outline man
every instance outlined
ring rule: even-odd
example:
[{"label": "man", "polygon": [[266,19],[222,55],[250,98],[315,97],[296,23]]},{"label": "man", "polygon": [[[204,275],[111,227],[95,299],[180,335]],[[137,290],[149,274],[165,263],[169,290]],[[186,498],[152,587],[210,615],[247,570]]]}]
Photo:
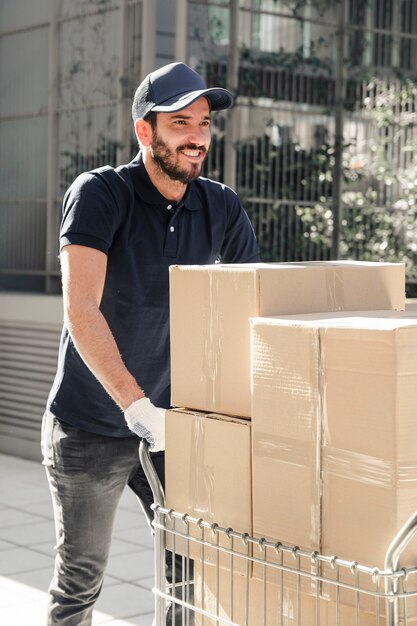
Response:
[{"label": "man", "polygon": [[42,448],[55,510],[57,549],[54,576],[50,586],[49,625],[84,626],[91,624],[92,609],[100,591],[109,551],[115,511],[126,483],[135,491],[148,517],[152,519],[150,489],[138,461],[138,436],[149,439],[155,466],[163,482],[164,414],[160,409],[170,407],[168,267],[173,264],[198,264],[258,261],[259,253],[251,225],[235,193],[224,185],[199,177],[210,143],[210,112],[233,106],[233,96],[223,88],[208,89],[196,71],[181,63],[173,63],[149,74],[137,89],[132,108],[135,131],[141,149],[133,162],[115,169],[103,168],[80,175],[65,194],[60,239],[64,318],[57,372],[43,421]]}]

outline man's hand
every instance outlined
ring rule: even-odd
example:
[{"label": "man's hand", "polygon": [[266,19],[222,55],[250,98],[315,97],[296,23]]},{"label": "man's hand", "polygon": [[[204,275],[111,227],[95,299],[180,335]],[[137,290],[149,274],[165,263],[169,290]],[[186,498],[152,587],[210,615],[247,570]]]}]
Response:
[{"label": "man's hand", "polygon": [[144,438],[149,442],[152,452],[160,451],[165,449],[165,410],[155,407],[147,396],[135,401],[125,410],[124,415],[130,430],[142,438]]}]

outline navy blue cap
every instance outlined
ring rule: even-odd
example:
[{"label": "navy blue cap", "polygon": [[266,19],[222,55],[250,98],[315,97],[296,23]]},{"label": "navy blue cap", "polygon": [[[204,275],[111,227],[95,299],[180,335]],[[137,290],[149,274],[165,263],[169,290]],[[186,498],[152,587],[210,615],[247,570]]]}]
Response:
[{"label": "navy blue cap", "polygon": [[182,110],[204,95],[209,102],[211,110],[220,110],[230,108],[234,102],[234,98],[228,90],[221,88],[207,88],[202,77],[194,70],[183,63],[172,63],[162,67],[147,75],[137,89],[134,98],[132,108],[132,116],[134,121],[139,118],[145,118],[151,111],[168,113]]}]

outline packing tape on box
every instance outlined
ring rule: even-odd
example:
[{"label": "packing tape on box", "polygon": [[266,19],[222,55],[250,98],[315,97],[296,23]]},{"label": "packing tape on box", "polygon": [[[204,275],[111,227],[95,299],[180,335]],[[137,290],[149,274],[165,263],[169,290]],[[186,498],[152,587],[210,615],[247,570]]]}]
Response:
[{"label": "packing tape on box", "polygon": [[213,515],[214,507],[214,469],[206,464],[204,450],[206,417],[202,415],[193,415],[190,451],[191,465],[194,469],[190,477],[189,507],[193,516],[202,516],[206,521],[210,522]]},{"label": "packing tape on box", "polygon": [[252,441],[253,449],[253,455],[257,457],[274,459],[278,462],[289,463],[303,467],[313,467],[314,459],[316,456],[316,462],[317,470],[319,470],[319,458],[314,449],[310,441],[301,441],[278,436],[274,436],[269,433],[263,433],[254,431]]},{"label": "packing tape on box", "polygon": [[218,313],[218,282],[213,272],[207,272],[209,284],[208,292],[209,296],[204,312],[206,332],[204,336],[205,341],[204,345],[203,376],[206,382],[206,407],[215,407],[221,399],[221,391],[220,387],[221,375],[220,369],[221,357],[221,339],[222,335],[221,328],[222,321]]},{"label": "packing tape on box", "polygon": [[370,456],[346,450],[329,447],[325,447],[322,452],[322,462],[323,470],[326,474],[333,475],[348,479],[356,482],[383,487],[389,487],[394,484],[395,476],[395,470],[393,464],[390,462]]},{"label": "packing tape on box", "polygon": [[417,465],[406,463],[399,464],[359,453],[335,448],[328,446],[323,449],[322,454],[322,459],[323,469],[326,473],[361,483],[383,487],[391,487],[400,483],[406,483],[415,482],[417,485]]},{"label": "packing tape on box", "polygon": [[344,275],[344,268],[335,268],[330,271],[324,271],[324,275],[326,283],[327,302],[328,310],[333,312],[345,310],[345,303],[344,280],[343,273]]}]

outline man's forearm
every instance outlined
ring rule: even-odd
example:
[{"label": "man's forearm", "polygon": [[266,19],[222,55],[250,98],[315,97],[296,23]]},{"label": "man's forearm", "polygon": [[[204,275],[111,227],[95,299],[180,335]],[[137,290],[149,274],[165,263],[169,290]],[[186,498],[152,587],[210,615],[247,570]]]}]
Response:
[{"label": "man's forearm", "polygon": [[94,306],[85,306],[76,314],[66,313],[65,322],[76,348],[84,362],[119,407],[124,410],[136,400],[142,398],[144,394],[134,377],[128,371],[120,355],[116,342],[106,321],[99,309]]},{"label": "man's forearm", "polygon": [[82,359],[108,393],[123,411],[127,424],[132,432],[141,437],[147,439],[153,451],[163,450],[165,445],[165,419],[164,412],[156,408],[145,395],[134,378],[129,372],[123,362],[117,347],[116,342],[106,321],[99,309],[93,305],[89,307],[85,304],[76,315],[66,314],[65,320],[72,339]]}]

